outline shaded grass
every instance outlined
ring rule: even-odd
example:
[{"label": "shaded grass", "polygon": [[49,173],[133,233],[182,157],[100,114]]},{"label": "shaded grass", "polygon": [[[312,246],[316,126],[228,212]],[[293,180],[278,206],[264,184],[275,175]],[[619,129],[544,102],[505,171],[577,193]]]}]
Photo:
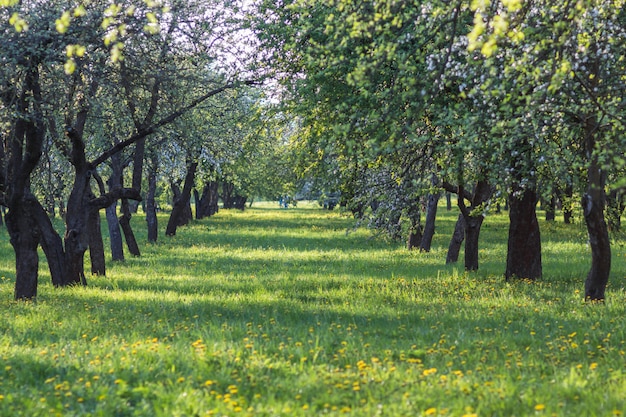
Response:
[{"label": "shaded grass", "polygon": [[[0,297],[0,415],[192,416],[197,415],[448,415],[452,416],[569,415],[619,415],[624,412],[625,366],[624,250],[616,240],[612,275],[605,305],[585,304],[582,300],[582,283],[590,261],[582,225],[543,224],[544,280],[504,282],[507,218],[503,215],[488,217],[481,236],[480,271],[467,275],[460,265],[442,265],[457,213],[442,210],[431,254],[409,253],[401,245],[370,238],[369,231],[351,229],[352,220],[309,207],[281,210],[268,205],[242,212],[220,212],[216,217],[179,229],[177,237],[142,247],[144,256],[109,265],[108,277],[92,277],[88,288],[53,289],[43,269],[38,303],[12,303],[11,253],[2,230]],[[142,223],[134,219],[139,239],[146,241]]]}]

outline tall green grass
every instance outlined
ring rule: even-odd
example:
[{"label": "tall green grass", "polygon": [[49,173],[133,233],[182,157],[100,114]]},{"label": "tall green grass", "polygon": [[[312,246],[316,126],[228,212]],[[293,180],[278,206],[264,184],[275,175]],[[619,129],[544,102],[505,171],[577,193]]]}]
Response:
[{"label": "tall green grass", "polygon": [[[506,257],[507,215],[488,216],[481,236],[480,271],[467,275],[461,265],[444,266],[445,254],[457,213],[440,211],[432,253],[407,252],[402,244],[373,239],[367,230],[353,230],[353,220],[310,206],[282,210],[268,204],[242,212],[222,211],[216,216],[179,229],[178,235],[143,247],[142,257],[109,264],[107,277],[90,277],[88,288],[53,289],[42,259],[39,297],[36,303],[12,302],[14,278],[13,256],[5,230],[0,230],[0,416],[233,416],[326,415],[391,416],[620,416],[626,411],[625,252],[621,239],[615,239],[612,275],[605,304],[584,304],[582,289],[590,258],[583,225],[542,224],[544,279],[536,282],[502,280]],[[137,216],[133,219],[139,240],[146,241],[143,220]]]}]

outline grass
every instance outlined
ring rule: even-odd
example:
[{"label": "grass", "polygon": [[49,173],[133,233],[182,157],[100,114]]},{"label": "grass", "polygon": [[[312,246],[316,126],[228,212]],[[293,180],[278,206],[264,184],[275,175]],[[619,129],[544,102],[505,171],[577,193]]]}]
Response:
[{"label": "grass", "polygon": [[[443,266],[456,213],[441,211],[432,253],[408,253],[401,245],[370,238],[368,230],[350,231],[352,220],[308,206],[283,211],[267,204],[243,212],[223,211],[216,216],[179,229],[177,237],[142,246],[144,256],[109,265],[107,277],[91,277],[87,288],[53,289],[42,259],[40,293],[37,303],[12,302],[14,265],[5,229],[0,232],[0,416],[196,416],[217,415],[290,416],[294,415],[415,416],[620,416],[626,411],[626,333],[625,252],[621,239],[615,239],[612,275],[605,304],[587,304],[582,301],[582,288],[590,257],[582,225],[542,224],[544,280],[504,282],[507,219],[505,215],[488,216],[481,236],[480,271],[467,275],[460,266]],[[134,217],[139,240],[145,242],[144,222]]]}]

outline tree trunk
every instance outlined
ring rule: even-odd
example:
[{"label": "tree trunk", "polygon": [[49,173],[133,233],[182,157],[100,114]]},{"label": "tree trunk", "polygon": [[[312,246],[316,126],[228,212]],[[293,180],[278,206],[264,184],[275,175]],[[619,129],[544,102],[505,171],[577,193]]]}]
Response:
[{"label": "tree trunk", "polygon": [[89,236],[89,249],[91,265],[91,270],[92,274],[97,275],[106,276],[106,271],[104,249],[104,245],[102,237],[101,226],[100,213],[98,209],[91,209],[89,215],[87,226],[87,232]]},{"label": "tree trunk", "polygon": [[610,243],[607,226],[604,219],[604,204],[602,199],[604,192],[603,188],[598,189],[591,182],[588,191],[583,198],[583,202],[584,212],[592,255],[592,265],[585,282],[585,298],[589,300],[596,301],[604,300],[605,296],[605,290],[609,279],[611,264],[611,254]]},{"label": "tree trunk", "polygon": [[570,184],[568,184],[565,189],[565,199],[562,199],[563,217],[565,225],[572,223],[573,213],[572,207],[573,191],[573,186]]},{"label": "tree trunk", "polygon": [[510,220],[508,240],[507,262],[505,276],[507,280],[511,278],[525,278],[533,280],[541,278],[542,274],[541,243],[539,226],[536,214],[537,194],[535,190],[527,189],[523,191],[517,190],[510,195],[510,203],[509,216]]},{"label": "tree trunk", "polygon": [[34,196],[30,196],[28,201],[31,214],[36,221],[40,232],[40,243],[48,263],[53,285],[56,287],[62,286],[66,278],[65,257],[62,238],[54,228],[48,215],[44,209]]},{"label": "tree trunk", "polygon": [[188,216],[187,209],[189,205],[192,187],[195,179],[195,175],[198,163],[193,161],[189,166],[182,191],[178,197],[174,199],[173,207],[166,229],[166,236],[175,236],[177,227],[181,224],[181,218],[185,218]]},{"label": "tree trunk", "polygon": [[37,295],[38,273],[38,262],[39,260],[37,250],[40,240],[38,228],[22,202],[13,204],[6,216],[7,229],[10,236],[10,242],[14,249],[16,257],[16,278],[14,296],[15,300],[31,300],[35,299]]},{"label": "tree trunk", "polygon": [[222,183],[222,196],[223,205],[224,209],[232,209],[233,207],[233,203],[232,199],[234,190],[234,185],[231,183],[226,181]]},{"label": "tree trunk", "polygon": [[545,207],[545,220],[548,221],[553,221],[555,220],[556,208],[556,198],[554,194],[551,194],[550,200],[545,201],[542,203]]},{"label": "tree trunk", "polygon": [[195,203],[195,216],[196,220],[199,220],[206,216],[203,214],[204,210],[201,206],[201,201],[199,193],[196,187],[193,190],[194,201]]},{"label": "tree trunk", "polygon": [[[117,215],[117,199],[112,204],[106,207],[105,210],[109,234],[110,240],[110,248],[113,261],[123,261],[125,258],[124,254],[122,237],[120,229],[120,224]],[[108,181],[108,189],[111,191],[117,187],[122,187],[123,167],[121,156],[120,154],[115,154],[110,158],[111,162],[111,174]],[[100,191],[104,194],[104,189]]]},{"label": "tree trunk", "polygon": [[450,242],[447,254],[446,264],[455,263],[458,261],[460,250],[465,237],[465,219],[463,215],[459,214],[455,227],[452,238]]},{"label": "tree trunk", "polygon": [[112,258],[113,261],[123,261],[125,260],[122,237],[119,220],[117,216],[117,201],[106,208],[106,216],[110,240],[110,246]]},{"label": "tree trunk", "polygon": [[432,242],[433,237],[435,233],[435,224],[437,209],[438,201],[439,203],[440,193],[434,194],[429,194],[428,198],[426,218],[424,229],[424,233],[421,240],[420,245],[420,251],[429,252],[431,248]]},{"label": "tree trunk", "polygon": [[473,271],[478,270],[479,264],[479,244],[478,246],[480,230],[484,219],[484,215],[479,215],[477,216],[469,216],[465,218],[466,225],[465,232],[465,269],[468,271]]},{"label": "tree trunk", "polygon": [[146,218],[148,233],[148,241],[153,243],[157,241],[158,235],[158,227],[157,212],[155,198],[157,182],[156,181],[156,166],[155,169],[149,169],[148,176],[148,191],[146,197]]},{"label": "tree trunk", "polygon": [[141,256],[139,248],[133,231],[130,223],[131,217],[130,207],[128,199],[122,199],[121,206],[121,210],[122,214],[119,218],[119,222],[130,254],[137,257]]},{"label": "tree trunk", "polygon": [[[585,299],[593,301],[604,300],[606,287],[609,279],[611,264],[611,251],[608,230],[604,216],[604,212],[606,201],[605,187],[606,183],[606,172],[603,168],[598,149],[597,137],[600,127],[596,114],[587,114],[583,120],[584,134],[584,147],[588,161],[587,180],[587,191],[583,198],[583,210],[587,228],[592,255],[592,264],[585,282]],[[590,74],[589,81],[589,91],[593,92],[597,91],[599,81],[600,63],[599,53],[593,45],[589,50],[597,55],[589,63]]]},{"label": "tree trunk", "polygon": [[465,269],[469,271],[477,270],[479,265],[479,246],[478,246],[480,230],[484,219],[483,213],[473,214],[475,210],[481,208],[490,198],[493,193],[492,187],[484,179],[477,182],[471,197],[471,204],[470,209],[466,207],[464,200],[465,193],[462,187],[459,187],[459,196],[458,201],[461,212],[465,218]]}]

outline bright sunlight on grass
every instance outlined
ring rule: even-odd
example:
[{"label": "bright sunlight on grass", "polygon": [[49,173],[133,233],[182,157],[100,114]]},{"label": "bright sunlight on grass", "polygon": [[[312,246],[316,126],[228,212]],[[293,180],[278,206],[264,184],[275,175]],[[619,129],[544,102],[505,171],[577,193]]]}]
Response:
[{"label": "bright sunlight on grass", "polygon": [[[583,225],[543,224],[544,279],[538,282],[503,282],[506,253],[506,214],[488,217],[481,235],[480,272],[465,274],[460,265],[444,266],[446,249],[457,215],[442,208],[432,253],[407,252],[402,245],[371,238],[368,230],[352,230],[352,220],[311,206],[283,210],[268,204],[242,212],[230,210],[180,229],[174,238],[161,237],[157,245],[143,245],[143,257],[109,265],[107,277],[90,277],[88,288],[53,289],[43,262],[37,303],[13,302],[14,264],[6,230],[0,230],[0,416],[292,416],[296,415],[425,416],[621,416],[626,410],[626,340],[625,247],[616,239],[612,275],[605,304],[585,304],[582,299],[582,285],[590,260]],[[145,241],[145,227],[138,215],[133,219],[140,241]]]}]

